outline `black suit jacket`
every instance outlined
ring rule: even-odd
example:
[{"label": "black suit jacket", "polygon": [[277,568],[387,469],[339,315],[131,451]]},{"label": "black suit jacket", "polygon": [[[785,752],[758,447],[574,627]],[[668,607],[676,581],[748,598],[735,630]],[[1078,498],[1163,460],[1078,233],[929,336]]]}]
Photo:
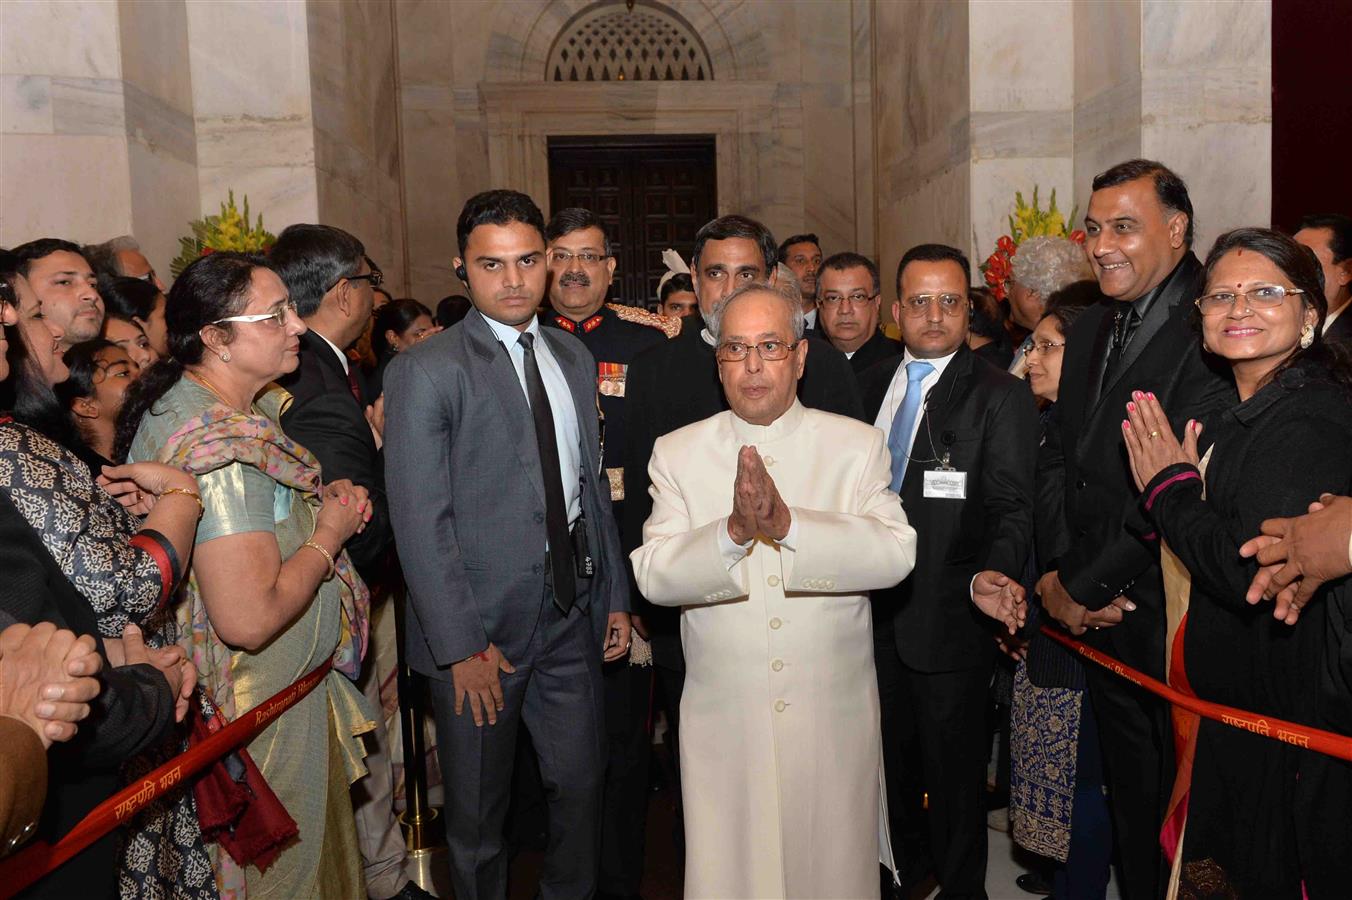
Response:
[{"label": "black suit jacket", "polygon": [[1072,598],[1092,610],[1101,609],[1119,595],[1127,595],[1139,607],[1116,626],[1087,633],[1086,639],[1152,676],[1163,678],[1165,621],[1158,548],[1124,527],[1139,498],[1120,432],[1132,391],[1154,391],[1178,435],[1189,418],[1200,418],[1233,402],[1235,391],[1228,370],[1201,350],[1199,333],[1191,322],[1193,303],[1204,285],[1204,269],[1190,252],[1173,270],[1128,344],[1114,377],[1101,389],[1116,308],[1110,300],[1084,311],[1067,334],[1057,406],[1058,425],[1048,430],[1039,458],[1040,504],[1047,515],[1065,516],[1067,539],[1058,559],[1047,560],[1047,570],[1056,569]]},{"label": "black suit jacket", "polygon": [[851,369],[858,376],[884,360],[903,355],[903,347],[901,343],[888,337],[880,331],[876,331],[852,356],[848,357]]},{"label": "black suit jacket", "polygon": [[[1022,573],[1033,542],[1033,487],[1039,424],[1035,403],[1025,383],[982,360],[963,344],[926,397],[925,409],[900,490],[904,510],[918,537],[916,565],[910,577],[894,588],[873,593],[874,616],[882,634],[890,624],[901,660],[910,667],[929,672],[949,671],[987,664],[994,654],[993,623],[977,610],[970,598],[970,583],[977,572],[991,568],[1017,579]],[[924,498],[924,474],[947,452],[953,469],[967,473],[965,499]],[[875,422],[889,386],[903,359],[899,356],[874,366],[860,379],[867,409]]]},{"label": "black suit jacket", "polygon": [[353,536],[345,545],[352,560],[364,577],[380,574],[373,571],[392,538],[385,488],[382,453],[378,450],[362,403],[355,399],[341,363],[325,340],[311,331],[301,335],[300,361],[296,370],[278,379],[278,383],[293,395],[293,403],[282,413],[281,424],[286,434],[312,452],[319,461],[325,483],[346,478],[368,490],[372,504],[372,518],[361,533]]},{"label": "black suit jacket", "polygon": [[1341,342],[1352,342],[1352,309],[1344,309],[1323,334],[1323,339],[1326,343]]},{"label": "black suit jacket", "polygon": [[[49,753],[49,782],[46,802],[36,835],[51,842],[65,835],[96,806],[121,787],[120,768],[127,760],[157,744],[173,728],[175,700],[165,679],[155,668],[147,664],[110,668],[105,660],[100,694],[90,705],[90,716],[79,724],[77,735],[68,743],[54,745]],[[80,634],[94,635],[102,655],[103,648],[92,607],[66,577],[37,534],[6,496],[0,496],[0,610],[17,621],[31,625],[47,621]],[[24,897],[115,897],[117,835],[114,831],[26,892]]]}]

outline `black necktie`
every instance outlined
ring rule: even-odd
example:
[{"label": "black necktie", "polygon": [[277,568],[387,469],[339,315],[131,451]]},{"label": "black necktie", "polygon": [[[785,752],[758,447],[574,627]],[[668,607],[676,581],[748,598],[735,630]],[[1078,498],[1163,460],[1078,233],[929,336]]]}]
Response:
[{"label": "black necktie", "polygon": [[542,380],[533,347],[535,335],[524,331],[519,338],[524,354],[524,366],[527,395],[532,413],[543,479],[546,503],[546,525],[555,604],[566,614],[572,607],[575,597],[575,578],[569,533],[567,510],[561,475],[556,433],[549,399]]},{"label": "black necktie", "polygon": [[1106,388],[1116,373],[1125,350],[1135,330],[1137,315],[1134,305],[1124,304],[1115,311],[1112,339],[1104,372],[1103,387]]}]

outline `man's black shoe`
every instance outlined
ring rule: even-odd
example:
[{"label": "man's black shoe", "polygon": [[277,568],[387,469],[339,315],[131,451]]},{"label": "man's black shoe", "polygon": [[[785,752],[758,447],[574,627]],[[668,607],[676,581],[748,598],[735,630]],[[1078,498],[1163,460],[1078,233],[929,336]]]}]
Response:
[{"label": "man's black shoe", "polygon": [[416,882],[409,880],[400,891],[389,900],[436,900],[436,896],[422,889]]}]

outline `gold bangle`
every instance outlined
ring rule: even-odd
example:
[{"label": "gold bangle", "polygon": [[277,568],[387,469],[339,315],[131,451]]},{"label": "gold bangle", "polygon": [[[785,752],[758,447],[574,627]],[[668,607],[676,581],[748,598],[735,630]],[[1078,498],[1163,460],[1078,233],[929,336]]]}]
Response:
[{"label": "gold bangle", "polygon": [[205,509],[203,501],[199,493],[190,489],[184,488],[169,488],[161,492],[160,498],[175,494],[182,495],[190,498],[196,502],[199,508],[198,519],[204,515]]},{"label": "gold bangle", "polygon": [[307,547],[311,548],[319,552],[326,560],[328,564],[328,572],[323,580],[326,581],[330,579],[334,576],[336,568],[335,562],[331,553],[318,543],[311,539],[306,541],[302,544],[302,548]]}]

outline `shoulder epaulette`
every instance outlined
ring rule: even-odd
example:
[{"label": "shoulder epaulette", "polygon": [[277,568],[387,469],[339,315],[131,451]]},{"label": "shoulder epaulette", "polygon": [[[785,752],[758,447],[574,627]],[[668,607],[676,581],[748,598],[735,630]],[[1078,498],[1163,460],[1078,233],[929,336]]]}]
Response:
[{"label": "shoulder epaulette", "polygon": [[612,303],[606,305],[622,320],[655,328],[662,331],[668,339],[676,337],[681,331],[681,319],[676,317],[669,317],[650,312],[643,308],[621,304]]}]

